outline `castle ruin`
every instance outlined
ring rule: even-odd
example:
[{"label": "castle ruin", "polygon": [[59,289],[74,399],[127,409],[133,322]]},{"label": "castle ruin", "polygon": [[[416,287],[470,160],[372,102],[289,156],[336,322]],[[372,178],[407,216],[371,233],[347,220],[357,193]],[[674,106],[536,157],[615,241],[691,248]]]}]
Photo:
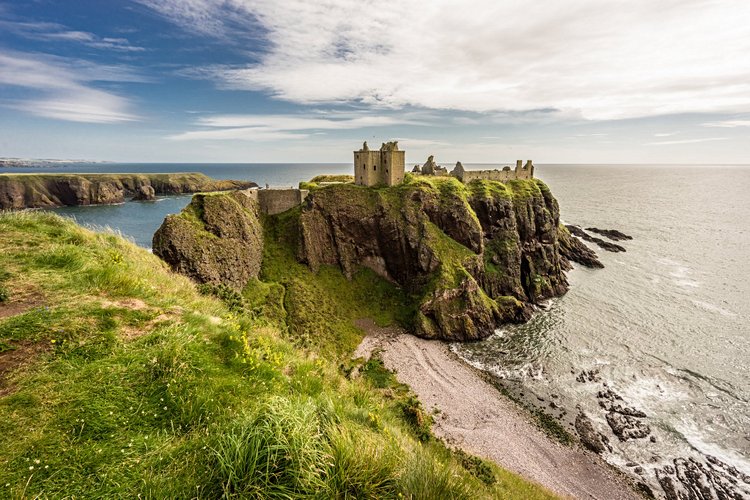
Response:
[{"label": "castle ruin", "polygon": [[515,170],[511,170],[511,166],[506,166],[502,169],[482,170],[465,170],[461,162],[457,162],[455,168],[448,174],[454,177],[465,183],[471,182],[472,180],[479,179],[505,182],[516,179],[533,179],[534,167],[532,160],[527,160],[525,166],[522,160],[517,160]]},{"label": "castle ruin", "polygon": [[[401,183],[404,177],[405,163],[405,152],[398,149],[398,141],[382,143],[380,150],[371,151],[365,141],[360,151],[354,151],[354,170],[355,184],[365,186],[374,186],[381,185],[392,186]],[[466,170],[460,162],[450,171],[436,163],[432,154],[423,165],[415,165],[411,174],[429,176],[451,176],[465,183],[478,179],[505,182],[517,179],[532,179],[534,175],[534,166],[532,160],[527,160],[524,165],[522,160],[517,160],[515,170],[508,165],[501,169],[473,170]]]},{"label": "castle ruin", "polygon": [[360,151],[354,151],[354,170],[355,184],[365,186],[385,185],[390,186],[399,184],[403,181],[405,166],[405,152],[399,150],[397,141],[382,143],[380,150],[371,151],[365,141]]}]

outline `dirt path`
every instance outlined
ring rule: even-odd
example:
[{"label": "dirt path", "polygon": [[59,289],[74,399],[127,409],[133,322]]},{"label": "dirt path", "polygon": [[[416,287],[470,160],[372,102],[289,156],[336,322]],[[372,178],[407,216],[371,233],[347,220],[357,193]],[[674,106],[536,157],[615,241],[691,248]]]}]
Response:
[{"label": "dirt path", "polygon": [[419,339],[398,328],[380,328],[370,321],[362,321],[357,324],[368,333],[354,356],[368,358],[374,350],[380,350],[386,368],[396,371],[398,380],[409,385],[429,412],[436,408],[441,412],[435,418],[434,433],[448,442],[476,455],[491,459],[503,467],[541,484],[557,494],[572,498],[611,500],[640,498],[627,483],[597,457],[578,448],[564,446],[553,441],[531,422],[514,403],[502,395],[471,368],[456,358],[442,342]]}]

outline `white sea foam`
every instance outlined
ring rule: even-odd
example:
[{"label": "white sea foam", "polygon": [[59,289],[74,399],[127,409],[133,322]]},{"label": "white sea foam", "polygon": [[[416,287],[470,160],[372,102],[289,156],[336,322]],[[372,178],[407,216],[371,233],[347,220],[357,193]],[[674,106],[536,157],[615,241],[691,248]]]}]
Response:
[{"label": "white sea foam", "polygon": [[742,455],[732,450],[729,450],[711,441],[709,437],[702,432],[695,422],[683,419],[681,423],[675,426],[675,429],[682,434],[686,441],[697,451],[705,455],[711,455],[728,464],[735,467],[745,474],[750,475],[750,460]]},{"label": "white sea foam", "polygon": [[661,378],[649,377],[642,377],[632,383],[627,384],[618,391],[627,401],[632,403],[637,407],[649,408],[655,406],[662,406],[667,401],[672,401],[689,400],[691,395],[671,382]]}]

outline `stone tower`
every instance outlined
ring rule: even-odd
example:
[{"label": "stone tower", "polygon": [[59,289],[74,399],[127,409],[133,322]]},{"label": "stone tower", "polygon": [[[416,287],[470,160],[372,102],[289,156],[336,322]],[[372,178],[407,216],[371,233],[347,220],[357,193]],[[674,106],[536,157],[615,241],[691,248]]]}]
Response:
[{"label": "stone tower", "polygon": [[532,179],[534,176],[534,166],[532,160],[528,160],[524,166],[522,160],[517,160],[516,164],[515,173],[517,179]]},{"label": "stone tower", "polygon": [[403,181],[405,168],[405,152],[399,150],[397,141],[382,143],[380,150],[370,151],[366,141],[360,151],[354,151],[354,168],[355,184],[366,186],[386,185],[391,186],[399,184]]}]

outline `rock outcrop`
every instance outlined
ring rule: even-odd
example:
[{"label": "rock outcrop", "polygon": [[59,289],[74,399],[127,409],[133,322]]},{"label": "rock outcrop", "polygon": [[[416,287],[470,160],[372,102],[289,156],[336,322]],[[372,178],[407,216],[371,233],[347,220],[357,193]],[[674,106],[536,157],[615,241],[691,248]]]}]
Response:
[{"label": "rock outcrop", "polygon": [[528,320],[533,305],[548,298],[563,294],[568,286],[564,273],[568,261],[561,255],[558,237],[559,209],[556,201],[541,180],[516,181],[506,184],[489,181],[475,181],[465,186],[455,179],[445,178],[436,181],[415,180],[391,189],[375,190],[343,185],[330,187],[312,192],[300,216],[299,258],[314,270],[323,264],[339,266],[345,274],[352,275],[358,266],[365,266],[405,288],[419,302],[415,330],[419,336],[451,340],[476,340],[490,336],[500,322]]},{"label": "rock outcrop", "polygon": [[563,257],[569,261],[575,262],[590,268],[603,268],[604,266],[598,258],[595,252],[578,239],[572,236],[568,229],[563,225],[561,225],[558,232],[558,238],[560,245],[560,251]]},{"label": "rock outcrop", "polygon": [[623,246],[613,243],[591,236],[578,226],[572,225],[565,225],[566,229],[573,235],[582,239],[596,244],[603,249],[610,252],[624,252],[627,250]]},{"label": "rock outcrop", "polygon": [[141,196],[153,189],[153,195],[170,195],[214,191],[222,191],[255,187],[255,183],[246,181],[216,180],[199,173],[176,173],[172,174],[0,174],[0,209],[44,208],[49,207],[123,203],[126,199]]},{"label": "rock outcrop", "polygon": [[149,185],[141,185],[137,190],[135,194],[132,199],[134,201],[155,201],[156,197],[155,191],[153,187]]},{"label": "rock outcrop", "polygon": [[592,232],[602,235],[614,241],[619,241],[632,240],[633,237],[623,233],[618,230],[614,229],[601,229],[593,227],[589,227],[585,230]]},{"label": "rock outcrop", "polygon": [[258,204],[241,190],[227,193],[197,194],[180,214],[167,216],[153,238],[153,251],[176,271],[186,275],[201,283],[224,284],[238,290],[242,289],[250,279],[258,276],[263,255],[263,231]]}]

